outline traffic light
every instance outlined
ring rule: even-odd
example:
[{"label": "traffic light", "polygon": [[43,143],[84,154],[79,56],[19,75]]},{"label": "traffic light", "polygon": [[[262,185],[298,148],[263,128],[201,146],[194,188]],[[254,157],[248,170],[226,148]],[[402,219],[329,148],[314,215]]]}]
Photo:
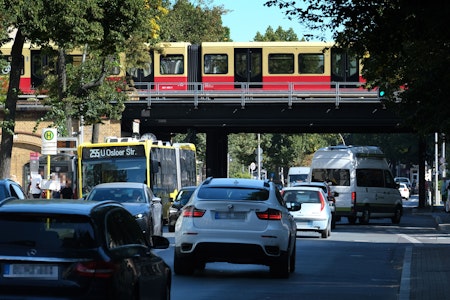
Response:
[{"label": "traffic light", "polygon": [[378,89],[378,98],[380,99],[384,99],[386,96],[386,88],[384,86],[380,86]]}]

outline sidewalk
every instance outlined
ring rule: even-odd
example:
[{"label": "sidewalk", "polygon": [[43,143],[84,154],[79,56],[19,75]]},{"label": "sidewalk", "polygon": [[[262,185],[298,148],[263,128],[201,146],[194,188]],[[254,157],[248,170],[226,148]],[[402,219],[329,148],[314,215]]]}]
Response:
[{"label": "sidewalk", "polygon": [[[405,260],[399,299],[404,300],[423,300],[450,299],[450,248],[448,244],[439,244],[431,245],[417,245],[408,248],[405,253]],[[435,221],[438,232],[443,234],[447,239],[450,232],[450,213],[445,212],[443,206],[433,206],[435,207],[417,208],[412,208],[411,214],[430,215]]]}]

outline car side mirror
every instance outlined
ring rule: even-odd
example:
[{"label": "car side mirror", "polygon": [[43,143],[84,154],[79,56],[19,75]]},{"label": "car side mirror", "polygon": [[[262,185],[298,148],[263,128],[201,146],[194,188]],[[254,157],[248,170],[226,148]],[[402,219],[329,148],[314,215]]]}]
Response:
[{"label": "car side mirror", "polygon": [[152,203],[161,203],[162,201],[160,197],[156,197],[152,198]]}]

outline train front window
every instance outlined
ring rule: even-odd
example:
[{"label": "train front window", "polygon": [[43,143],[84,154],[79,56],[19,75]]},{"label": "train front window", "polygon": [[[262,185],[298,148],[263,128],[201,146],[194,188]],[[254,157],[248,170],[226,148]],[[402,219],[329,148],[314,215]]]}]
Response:
[{"label": "train front window", "polygon": [[160,63],[160,71],[161,75],[182,74],[184,73],[184,59],[183,55],[177,55],[179,54],[175,55],[171,55],[161,56]]},{"label": "train front window", "polygon": [[294,55],[292,54],[269,54],[268,70],[270,74],[293,74],[294,72]]},{"label": "train front window", "polygon": [[228,56],[225,54],[208,54],[204,56],[204,73],[207,74],[227,74],[228,72]]},{"label": "train front window", "polygon": [[299,73],[302,74],[323,74],[324,72],[324,55],[322,54],[313,54],[307,53],[309,54],[299,54]]}]

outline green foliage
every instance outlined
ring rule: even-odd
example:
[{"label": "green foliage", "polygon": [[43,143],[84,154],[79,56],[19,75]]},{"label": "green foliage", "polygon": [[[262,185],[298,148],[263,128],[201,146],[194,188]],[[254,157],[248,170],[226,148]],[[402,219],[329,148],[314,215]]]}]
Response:
[{"label": "green foliage", "polygon": [[272,27],[268,26],[264,35],[263,35],[258,31],[255,36],[253,40],[256,41],[298,41],[298,38],[296,34],[292,28],[290,28],[287,30],[283,30],[281,26],[280,26],[274,31]]},{"label": "green foliage", "polygon": [[177,0],[170,8],[168,14],[161,18],[160,26],[161,30],[160,39],[167,42],[189,42],[193,44],[197,44],[203,42],[226,41],[230,41],[229,28],[222,26],[222,16],[228,12],[221,6],[210,6],[208,2],[201,0],[197,1],[196,5],[187,0]]},{"label": "green foliage", "polygon": [[[450,133],[450,106],[448,105],[449,89],[445,88],[448,84],[450,77],[448,70],[450,66],[450,33],[447,20],[450,13],[450,5],[443,2],[436,5],[425,5],[421,2],[404,0],[346,1],[324,0],[307,0],[301,8],[295,1],[273,0],[265,2],[265,6],[274,6],[283,10],[290,19],[296,19],[312,30],[318,30],[323,33],[332,31],[337,45],[351,50],[363,60],[363,76],[367,79],[369,88],[386,84],[387,107],[395,110],[404,119],[404,124],[411,127],[423,135],[436,131],[446,133]],[[323,39],[323,34],[318,37]]]}]

